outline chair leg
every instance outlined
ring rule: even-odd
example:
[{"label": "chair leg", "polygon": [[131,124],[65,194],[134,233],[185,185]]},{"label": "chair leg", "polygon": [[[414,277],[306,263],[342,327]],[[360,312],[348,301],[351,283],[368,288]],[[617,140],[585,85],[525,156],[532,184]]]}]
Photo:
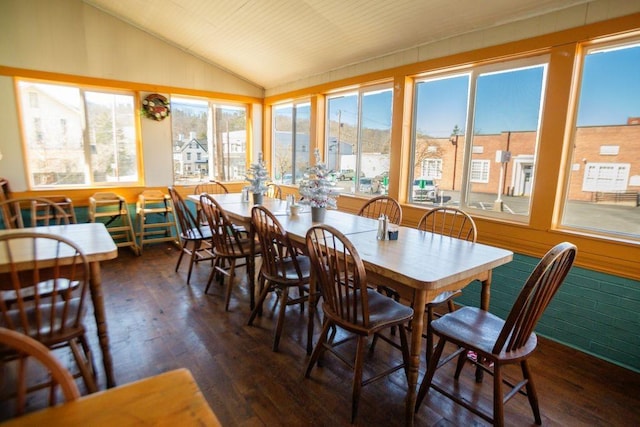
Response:
[{"label": "chair leg", "polygon": [[269,292],[274,289],[270,285],[261,285],[261,292],[258,300],[256,305],[252,311],[248,321],[247,325],[251,326],[256,316],[262,314],[262,307],[265,299]]},{"label": "chair leg", "polygon": [[281,290],[280,305],[278,318],[277,320],[273,346],[272,350],[277,353],[284,322],[288,298],[289,287],[285,287]]},{"label": "chair leg", "polygon": [[426,308],[426,358],[427,364],[431,359],[433,353],[434,341],[433,337],[433,333],[431,325],[433,318],[433,305],[428,304]]},{"label": "chair leg", "polygon": [[526,387],[527,395],[530,405],[532,409],[536,424],[541,425],[542,424],[538,401],[537,394],[531,375],[528,365],[528,361],[524,360],[521,363],[521,367],[523,376],[527,381]]},{"label": "chair leg", "polygon": [[236,260],[231,258],[230,263],[231,263],[229,271],[229,276],[228,283],[225,295],[225,311],[228,311],[232,288],[235,277],[235,268]]},{"label": "chair leg", "polygon": [[318,360],[320,355],[325,350],[324,345],[325,341],[326,341],[329,329],[331,326],[331,322],[326,321],[328,322],[324,322],[323,328],[320,336],[312,353],[305,372],[305,377],[308,378],[313,367]]},{"label": "chair leg", "polygon": [[494,383],[493,390],[493,422],[494,426],[499,427],[504,427],[504,404],[502,392],[502,372],[501,367],[497,362],[494,367],[494,372],[493,379]]},{"label": "chair leg", "polygon": [[190,282],[190,279],[193,267],[195,263],[197,255],[197,249],[199,248],[200,242],[198,241],[194,241],[194,243],[191,254],[189,268],[187,278],[187,284],[191,283]]},{"label": "chair leg", "polygon": [[420,386],[416,401],[415,407],[415,411],[417,412],[423,400],[430,389],[433,378],[446,343],[446,340],[441,337],[431,358],[427,364],[427,371]]},{"label": "chair leg", "polygon": [[409,373],[408,369],[409,365],[410,357],[408,342],[406,329],[405,325],[401,325],[398,327],[399,331],[403,361],[405,374],[407,378],[407,382],[409,379]]},{"label": "chair leg", "polygon": [[458,357],[456,368],[454,375],[454,379],[458,381],[461,372],[468,358],[468,351],[464,350],[466,351],[462,351]]},{"label": "chair leg", "polygon": [[178,271],[183,257],[185,252],[184,247],[185,243],[180,242],[180,254],[175,268],[175,272],[177,272]]},{"label": "chair leg", "polygon": [[357,336],[357,345],[354,369],[353,389],[352,396],[352,412],[351,423],[354,423],[356,416],[357,416],[359,400],[362,387],[363,368],[365,351],[366,340],[366,336]]},{"label": "chair leg", "polygon": [[78,348],[78,344],[76,339],[72,339],[69,343],[71,350],[82,377],[89,393],[93,393],[97,391],[97,387],[94,380],[93,375],[89,368],[90,362],[86,361]]}]

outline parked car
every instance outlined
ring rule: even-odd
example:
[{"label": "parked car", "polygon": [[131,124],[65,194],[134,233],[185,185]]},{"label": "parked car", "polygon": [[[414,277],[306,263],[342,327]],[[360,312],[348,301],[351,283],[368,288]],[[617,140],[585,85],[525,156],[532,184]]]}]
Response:
[{"label": "parked car", "polygon": [[353,180],[355,177],[355,170],[351,169],[345,169],[341,170],[338,176],[338,179],[342,181],[347,180]]},{"label": "parked car", "polygon": [[413,181],[413,186],[412,201],[436,201],[438,196],[438,187],[433,178],[427,177],[419,177]]},{"label": "parked car", "polygon": [[359,192],[364,193],[372,193],[372,178],[360,178],[359,181]]}]

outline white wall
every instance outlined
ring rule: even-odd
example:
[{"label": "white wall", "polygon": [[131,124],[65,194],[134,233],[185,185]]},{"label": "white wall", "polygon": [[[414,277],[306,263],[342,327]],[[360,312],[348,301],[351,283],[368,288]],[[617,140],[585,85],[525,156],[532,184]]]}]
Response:
[{"label": "white wall", "polygon": [[[203,61],[101,11],[78,0],[0,0],[0,66],[130,82],[224,93],[259,98],[264,96],[263,89],[212,64]],[[12,78],[0,75],[0,151],[3,155],[0,161],[0,176],[9,179],[13,191],[26,191],[27,187],[17,112],[17,107]],[[145,184],[149,186],[165,186],[172,183],[171,122],[141,119]],[[259,133],[254,132],[254,137],[261,137],[261,111],[254,116],[254,129],[259,128]]]}]

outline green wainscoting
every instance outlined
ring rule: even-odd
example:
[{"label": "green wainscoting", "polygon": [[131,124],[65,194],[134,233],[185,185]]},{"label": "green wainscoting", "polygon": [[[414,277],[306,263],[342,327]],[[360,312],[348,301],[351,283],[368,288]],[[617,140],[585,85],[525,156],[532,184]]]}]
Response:
[{"label": "green wainscoting", "polygon": [[[536,332],[540,335],[593,355],[634,371],[640,372],[640,281],[632,280],[592,271],[574,266],[568,276],[537,325]],[[491,291],[490,311],[501,317],[506,317],[523,284],[540,259],[516,254],[512,262],[494,270]],[[463,295],[456,299],[457,304],[476,306],[480,304],[480,283],[473,283],[464,290]]]}]

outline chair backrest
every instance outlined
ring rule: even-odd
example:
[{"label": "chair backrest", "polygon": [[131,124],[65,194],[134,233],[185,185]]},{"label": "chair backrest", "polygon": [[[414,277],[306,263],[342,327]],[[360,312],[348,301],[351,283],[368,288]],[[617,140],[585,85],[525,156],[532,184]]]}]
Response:
[{"label": "chair backrest", "polygon": [[254,206],[252,209],[252,224],[260,242],[262,258],[262,270],[267,280],[272,280],[287,281],[287,264],[284,262],[290,260],[296,271],[298,281],[303,279],[303,275],[297,260],[297,252],[293,246],[288,236],[275,216],[269,210],[262,206]]},{"label": "chair backrest", "polygon": [[[59,211],[54,211],[48,203],[41,203],[34,201],[31,208],[31,213],[32,225],[35,223],[39,225],[48,225],[51,223],[59,224],[63,221],[58,217]],[[75,210],[71,199],[62,195],[52,195],[45,198],[50,201],[64,211],[69,223],[77,224],[77,219],[75,214]]]},{"label": "chair backrest", "polygon": [[195,187],[194,194],[198,194],[197,195],[205,193],[210,194],[226,194],[229,192],[226,186],[220,182],[213,180],[208,181],[199,184]]},{"label": "chair backrest", "polygon": [[266,194],[268,198],[282,199],[282,192],[281,187],[274,183],[270,183],[268,184],[267,185],[267,192]]},{"label": "chair backrest", "polygon": [[394,199],[388,196],[379,196],[371,199],[362,207],[358,213],[359,216],[362,216],[375,219],[379,218],[381,214],[385,214],[391,223],[400,225],[402,218],[402,210],[400,204]]},{"label": "chair backrest", "polygon": [[306,235],[306,245],[315,273],[316,280],[323,296],[323,309],[328,315],[341,320],[345,324],[355,330],[369,327],[369,310],[366,281],[366,275],[363,263],[358,253],[346,236],[334,228],[328,225],[317,225],[309,229]]},{"label": "chair backrest", "polygon": [[182,238],[195,239],[204,239],[198,223],[195,217],[192,213],[184,200],[177,190],[171,185],[168,190],[173,206],[175,215],[177,218]]},{"label": "chair backrest", "polygon": [[87,293],[89,285],[89,264],[84,254],[76,244],[61,236],[32,232],[17,232],[0,235],[0,258],[6,260],[6,268],[0,275],[0,326],[21,332],[49,346],[65,339],[61,338],[82,328],[82,322],[87,302]]},{"label": "chair backrest", "polygon": [[[59,205],[50,199],[46,198],[32,197],[21,197],[8,199],[0,202],[0,211],[3,223],[5,229],[16,229],[28,226],[34,227],[40,225],[50,225],[69,224],[71,215],[67,212]],[[23,213],[29,213],[28,222],[23,217]]]},{"label": "chair backrest", "polygon": [[11,198],[11,191],[10,189],[8,180],[4,178],[0,177],[0,201],[3,201]]},{"label": "chair backrest", "polygon": [[60,387],[64,398],[67,402],[77,400],[80,396],[78,388],[70,372],[64,367],[47,347],[30,337],[21,333],[6,328],[0,327],[0,346],[5,351],[9,351],[16,354],[18,366],[14,393],[16,406],[15,415],[22,415],[25,411],[27,395],[29,389],[28,382],[30,372],[35,371],[26,369],[31,366],[27,361],[35,360],[50,373],[50,395],[54,395],[56,387]]},{"label": "chair backrest", "polygon": [[214,250],[216,255],[222,256],[243,254],[244,250],[242,243],[243,239],[240,233],[229,219],[225,211],[211,195],[207,194],[201,194],[200,199],[200,206],[203,213],[211,230]]},{"label": "chair backrest", "polygon": [[418,229],[474,242],[476,242],[477,236],[477,230],[475,222],[467,213],[460,209],[453,207],[448,207],[437,207],[432,209],[423,215],[418,224]]},{"label": "chair backrest", "polygon": [[519,349],[526,343],[543,313],[564,280],[573,264],[577,251],[576,246],[566,241],[555,246],[545,254],[527,280],[511,310],[503,328],[493,348],[492,353],[497,354],[503,351],[509,352]]}]

